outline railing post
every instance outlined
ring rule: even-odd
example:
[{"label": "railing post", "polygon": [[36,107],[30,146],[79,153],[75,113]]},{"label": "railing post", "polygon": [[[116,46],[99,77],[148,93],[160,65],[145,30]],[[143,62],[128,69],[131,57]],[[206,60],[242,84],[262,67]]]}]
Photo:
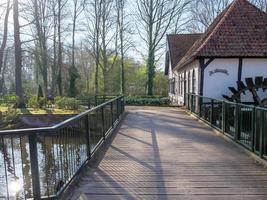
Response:
[{"label": "railing post", "polygon": [[37,142],[37,138],[36,134],[30,134],[29,137],[29,146],[30,156],[31,172],[32,180],[33,198],[36,199],[41,199],[40,182],[39,170],[38,163],[38,159]]},{"label": "railing post", "polygon": [[238,141],[239,137],[239,131],[240,119],[239,106],[237,102],[235,105],[235,138],[234,136],[235,141]]},{"label": "railing post", "polygon": [[226,113],[225,102],[224,100],[222,103],[222,131],[224,135],[225,133],[225,129],[226,119],[226,115],[225,111]]},{"label": "railing post", "polygon": [[255,113],[256,115],[255,110],[255,106],[253,106],[252,113],[252,122],[251,127],[252,125],[251,129],[252,133],[251,144],[251,148],[254,153],[255,149],[254,146],[255,142],[255,134],[256,136],[255,131],[256,131],[255,120],[256,116]]},{"label": "railing post", "polygon": [[120,98],[116,100],[117,110],[117,119],[119,119],[122,111],[121,102],[121,98]]},{"label": "railing post", "polygon": [[112,128],[114,128],[114,123],[113,110],[113,103],[112,101],[110,105],[111,107],[111,116]]},{"label": "railing post", "polygon": [[192,114],[193,110],[193,95],[191,95],[190,101],[191,105],[190,107],[192,108],[190,109]]},{"label": "railing post", "polygon": [[214,101],[215,100],[211,99],[211,107],[210,120],[210,124],[213,125],[214,123],[213,124],[214,116]]},{"label": "railing post", "polygon": [[264,137],[265,135],[266,137],[266,132],[264,136],[264,134],[263,128],[264,124],[263,121],[264,123],[264,114],[263,110],[259,110],[260,112],[260,120],[259,118],[260,122],[259,120],[260,124],[260,136],[259,151],[260,157],[262,157],[264,153]]},{"label": "railing post", "polygon": [[201,106],[202,102],[202,97],[199,96],[198,100],[199,99],[198,103],[199,105],[198,104],[199,108],[199,118],[201,118],[202,110],[202,104]]},{"label": "railing post", "polygon": [[106,139],[105,132],[105,125],[104,118],[105,120],[104,115],[104,106],[101,107],[101,111],[102,125],[103,137],[104,141]]},{"label": "railing post", "polygon": [[120,113],[121,115],[124,111],[124,97],[122,97],[121,100],[121,113]]},{"label": "railing post", "polygon": [[90,134],[89,119],[89,114],[87,114],[85,118],[86,133],[87,143],[86,142],[87,146],[87,158],[89,159],[91,158],[91,154],[90,139]]}]

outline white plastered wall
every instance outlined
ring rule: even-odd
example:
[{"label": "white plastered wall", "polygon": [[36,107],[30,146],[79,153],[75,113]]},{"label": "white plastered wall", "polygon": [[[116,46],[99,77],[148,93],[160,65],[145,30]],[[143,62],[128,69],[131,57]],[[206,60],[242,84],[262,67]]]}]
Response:
[{"label": "white plastered wall", "polygon": [[[214,59],[206,68],[204,72],[203,96],[212,98],[217,99],[223,99],[222,95],[225,94],[225,95],[229,95],[231,94],[228,88],[229,87],[236,87],[236,82],[238,79],[238,69],[239,59],[235,58],[236,59],[228,59],[224,58],[226,59]],[[207,62],[207,60],[204,61]],[[215,72],[218,71],[220,72]],[[226,72],[228,73],[223,73]]]},{"label": "white plastered wall", "polygon": [[[177,75],[179,78],[179,76],[184,80],[186,80],[186,93],[190,92],[191,94],[193,87],[193,83],[192,85],[193,77],[193,71],[195,71],[195,93],[198,94],[199,94],[199,86],[200,78],[199,80],[200,75],[199,60],[196,60],[191,63],[185,66],[184,68],[177,71]],[[178,105],[182,106],[183,104],[184,106],[184,94],[185,96],[184,89],[184,85],[182,85],[182,93],[179,93],[179,87],[181,83],[180,80],[178,85],[177,83],[177,93]],[[190,83],[188,83],[188,76],[190,72]],[[188,91],[188,84],[190,84],[190,91]],[[183,76],[186,75],[185,77]],[[184,84],[183,82],[182,84]]]}]

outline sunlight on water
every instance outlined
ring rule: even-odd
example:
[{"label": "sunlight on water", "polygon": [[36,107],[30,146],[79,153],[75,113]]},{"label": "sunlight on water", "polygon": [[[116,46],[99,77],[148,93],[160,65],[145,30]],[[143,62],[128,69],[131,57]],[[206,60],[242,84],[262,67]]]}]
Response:
[{"label": "sunlight on water", "polygon": [[8,184],[10,189],[9,190],[9,195],[12,196],[17,196],[17,195],[21,190],[22,192],[23,187],[21,186],[23,185],[22,181],[20,181],[16,180],[18,181],[13,181]]}]

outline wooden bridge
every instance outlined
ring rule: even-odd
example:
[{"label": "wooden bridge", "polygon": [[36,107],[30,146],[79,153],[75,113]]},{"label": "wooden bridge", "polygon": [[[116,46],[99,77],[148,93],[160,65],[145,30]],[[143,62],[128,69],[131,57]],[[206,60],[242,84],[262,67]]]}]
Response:
[{"label": "wooden bridge", "polygon": [[107,200],[114,199],[173,199],[192,200],[229,199],[234,200],[239,199],[246,200],[250,199],[267,200],[267,173],[266,169],[247,154],[243,149],[214,133],[212,129],[199,122],[196,118],[191,117],[183,111],[176,108],[136,107],[128,107],[126,117],[113,136],[109,138],[109,142],[91,164],[84,169],[77,181],[72,184],[63,199],[103,199]]}]

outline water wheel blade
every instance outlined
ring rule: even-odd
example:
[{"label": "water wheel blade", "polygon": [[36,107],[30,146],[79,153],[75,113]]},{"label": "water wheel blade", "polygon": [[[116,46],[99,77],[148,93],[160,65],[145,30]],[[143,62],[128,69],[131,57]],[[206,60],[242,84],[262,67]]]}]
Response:
[{"label": "water wheel blade", "polygon": [[222,95],[223,98],[229,101],[233,101],[232,98],[231,98],[226,95]]},{"label": "water wheel blade", "polygon": [[261,88],[263,83],[263,77],[256,77],[255,80],[255,85],[256,89]]},{"label": "water wheel blade", "polygon": [[228,87],[231,92],[235,95],[239,93],[238,92],[234,87]]},{"label": "water wheel blade", "polygon": [[266,98],[262,100],[262,105],[265,107],[267,107],[267,98]]},{"label": "water wheel blade", "polygon": [[244,83],[243,81],[237,81],[238,90],[245,95],[245,91],[247,88]]},{"label": "water wheel blade", "polygon": [[247,78],[245,79],[248,89],[250,89],[250,90],[254,88],[255,86],[252,78]]},{"label": "water wheel blade", "polygon": [[263,82],[263,83],[262,87],[264,91],[267,89],[267,78],[265,78]]}]

